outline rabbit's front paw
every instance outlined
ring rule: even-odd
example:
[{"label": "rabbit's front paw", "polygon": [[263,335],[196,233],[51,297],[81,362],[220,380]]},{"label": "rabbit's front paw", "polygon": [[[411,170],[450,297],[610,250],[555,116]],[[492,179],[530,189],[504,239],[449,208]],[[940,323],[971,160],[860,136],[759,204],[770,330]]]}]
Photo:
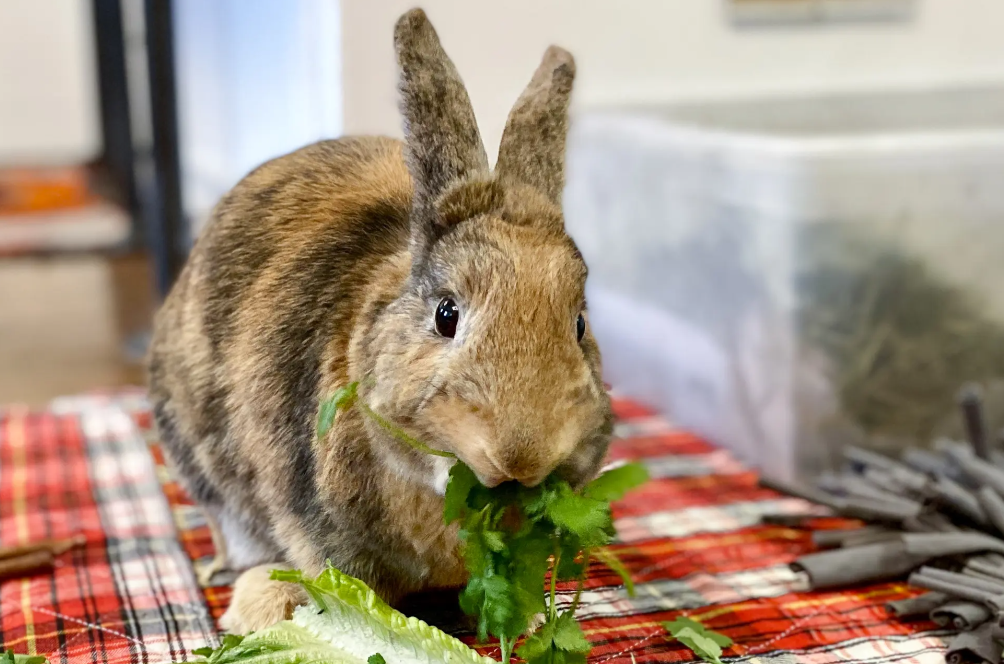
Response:
[{"label": "rabbit's front paw", "polygon": [[545,623],[547,618],[544,613],[538,613],[530,619],[528,626],[523,636],[529,636],[535,632]]},{"label": "rabbit's front paw", "polygon": [[220,619],[220,627],[225,631],[236,634],[245,634],[263,629],[283,620],[289,619],[295,607],[307,602],[308,598],[302,587],[296,584],[273,580],[269,577],[272,570],[282,566],[276,565],[261,565],[245,571],[235,582],[230,607]]}]

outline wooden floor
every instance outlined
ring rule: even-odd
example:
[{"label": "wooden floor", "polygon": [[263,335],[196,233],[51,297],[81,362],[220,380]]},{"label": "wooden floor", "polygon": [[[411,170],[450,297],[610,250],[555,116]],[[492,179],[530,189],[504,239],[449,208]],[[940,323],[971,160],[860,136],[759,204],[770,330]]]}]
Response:
[{"label": "wooden floor", "polygon": [[0,404],[22,403],[38,406],[55,397],[97,389],[142,384],[143,373],[137,366],[126,361],[120,345],[120,316],[117,312],[114,284],[114,270],[107,260],[95,256],[56,260],[0,259]]}]

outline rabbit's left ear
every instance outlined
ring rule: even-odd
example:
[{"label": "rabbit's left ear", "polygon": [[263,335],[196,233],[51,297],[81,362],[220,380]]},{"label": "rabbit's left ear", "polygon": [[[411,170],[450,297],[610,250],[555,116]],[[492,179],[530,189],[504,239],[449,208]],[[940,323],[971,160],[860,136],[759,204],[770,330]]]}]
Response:
[{"label": "rabbit's left ear", "polygon": [[568,128],[568,111],[575,73],[574,59],[568,51],[556,46],[552,46],[547,49],[542,61],[525,90],[515,104],[508,117],[501,141],[496,169],[499,178],[517,180],[535,187],[560,206],[564,180],[565,147]]}]

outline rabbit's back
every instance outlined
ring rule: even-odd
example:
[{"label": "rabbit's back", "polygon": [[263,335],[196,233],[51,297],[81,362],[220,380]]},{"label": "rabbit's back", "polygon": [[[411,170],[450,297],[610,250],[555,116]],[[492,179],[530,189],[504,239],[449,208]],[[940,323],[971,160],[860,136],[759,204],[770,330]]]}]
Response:
[{"label": "rabbit's back", "polygon": [[220,201],[157,318],[150,358],[151,399],[163,445],[187,488],[202,505],[225,510],[224,520],[239,522],[258,550],[252,557],[269,557],[284,549],[275,543],[310,538],[309,530],[330,528],[318,503],[315,481],[317,460],[312,446],[320,380],[346,378],[350,334],[375,281],[387,281],[387,266],[407,254],[412,187],[399,142],[384,138],[350,138],[317,143],[266,163],[248,175]]}]

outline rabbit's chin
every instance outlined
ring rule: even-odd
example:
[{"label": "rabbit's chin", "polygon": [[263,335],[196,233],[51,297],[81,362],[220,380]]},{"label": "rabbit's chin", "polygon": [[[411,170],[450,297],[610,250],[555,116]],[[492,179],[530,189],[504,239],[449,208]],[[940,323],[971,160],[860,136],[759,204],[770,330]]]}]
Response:
[{"label": "rabbit's chin", "polygon": [[387,457],[386,462],[388,468],[399,477],[409,482],[427,487],[437,495],[444,497],[451,469],[457,459],[436,456],[428,459],[419,464],[396,457]]},{"label": "rabbit's chin", "polygon": [[433,459],[433,466],[432,487],[436,494],[444,497],[449,479],[449,474],[452,467],[456,462],[456,459],[441,457],[437,457]]}]

